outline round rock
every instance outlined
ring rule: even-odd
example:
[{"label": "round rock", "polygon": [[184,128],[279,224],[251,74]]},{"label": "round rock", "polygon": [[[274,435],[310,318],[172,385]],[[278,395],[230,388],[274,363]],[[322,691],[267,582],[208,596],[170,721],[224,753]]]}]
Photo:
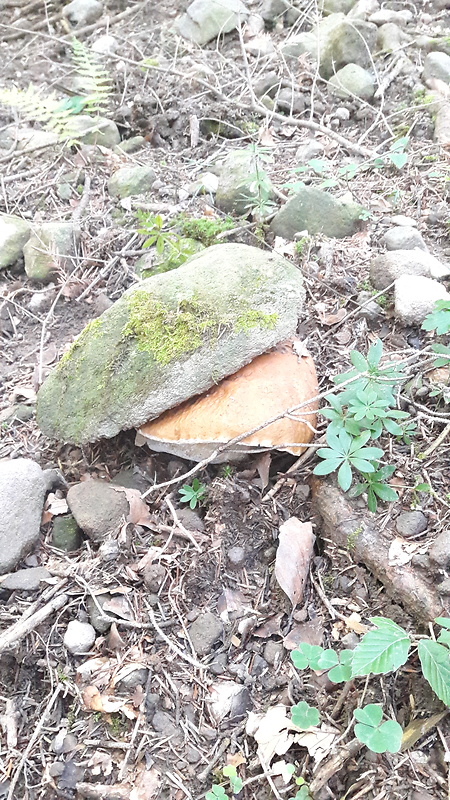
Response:
[{"label": "round rock", "polygon": [[91,624],[75,620],[69,622],[64,638],[64,645],[69,652],[74,655],[79,655],[87,653],[95,642],[96,632]]},{"label": "round rock", "polygon": [[219,641],[223,633],[223,624],[221,620],[211,612],[206,612],[198,616],[189,629],[189,633],[194,649],[200,658],[210,652],[215,643]]},{"label": "round rock", "polygon": [[110,485],[99,480],[89,480],[71,487],[67,496],[68,505],[78,525],[89,538],[96,542],[100,542],[112,533],[117,533],[129,513],[129,504],[124,493],[113,489]]},{"label": "round rock", "polygon": [[388,251],[403,250],[412,250],[416,247],[427,252],[428,249],[422,237],[415,227],[399,226],[387,230],[382,240]]},{"label": "round rock", "polygon": [[400,514],[396,521],[396,528],[398,533],[406,538],[418,535],[424,532],[428,526],[427,518],[424,513],[418,510],[414,510],[412,511],[405,511]]}]

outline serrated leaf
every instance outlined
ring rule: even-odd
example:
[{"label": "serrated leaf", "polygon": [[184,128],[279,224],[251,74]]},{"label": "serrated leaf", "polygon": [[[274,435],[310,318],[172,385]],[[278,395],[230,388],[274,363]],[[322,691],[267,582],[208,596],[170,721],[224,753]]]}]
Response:
[{"label": "serrated leaf", "polygon": [[423,674],[438,698],[448,706],[450,706],[450,652],[448,648],[440,644],[429,639],[419,640],[418,651]]},{"label": "serrated leaf", "polygon": [[352,676],[374,674],[384,674],[396,670],[406,661],[411,643],[406,632],[391,620],[376,617],[370,621],[378,626],[376,630],[372,630],[365,634],[353,653]]}]

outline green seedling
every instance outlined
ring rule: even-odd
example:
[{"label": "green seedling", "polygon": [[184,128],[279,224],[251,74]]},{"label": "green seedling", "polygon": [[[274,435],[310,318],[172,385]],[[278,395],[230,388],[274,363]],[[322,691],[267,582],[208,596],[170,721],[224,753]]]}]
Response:
[{"label": "green seedling", "polygon": [[[429,314],[425,319],[422,325],[422,329],[429,331],[435,330],[438,335],[442,335],[450,333],[450,301],[446,300],[440,300],[435,303],[434,311]],[[438,343],[433,345],[433,351],[440,356],[434,362],[435,367],[449,366],[450,362],[450,346]]]},{"label": "green seedling", "polygon": [[191,485],[184,484],[179,491],[180,497],[180,502],[185,503],[189,503],[190,509],[195,509],[200,503],[205,496],[206,492],[206,485],[199,482],[197,478],[194,478]]},{"label": "green seedling", "polygon": [[320,475],[327,475],[337,470],[338,485],[345,491],[349,490],[352,480],[352,467],[361,472],[368,473],[375,471],[372,461],[379,461],[383,456],[383,449],[376,447],[364,447],[371,436],[370,431],[363,431],[359,436],[353,437],[344,430],[336,434],[327,430],[326,438],[329,448],[320,448],[316,454],[324,460],[314,468],[314,473]]},{"label": "green seedling", "polygon": [[307,730],[311,727],[317,726],[319,723],[320,716],[317,708],[311,707],[306,701],[302,701],[291,708],[291,715],[292,723],[303,730]]},{"label": "green seedling", "polygon": [[398,499],[397,492],[390,486],[384,482],[395,472],[395,467],[391,465],[386,465],[380,469],[376,469],[371,473],[362,474],[362,481],[350,490],[350,496],[355,497],[367,492],[367,503],[369,511],[375,513],[377,509],[377,498],[386,502],[393,502]]}]

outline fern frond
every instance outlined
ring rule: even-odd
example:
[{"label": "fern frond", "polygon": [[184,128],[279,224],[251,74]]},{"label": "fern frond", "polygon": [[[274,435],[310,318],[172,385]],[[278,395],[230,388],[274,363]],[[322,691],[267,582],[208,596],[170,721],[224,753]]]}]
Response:
[{"label": "fern frond", "polygon": [[54,92],[46,94],[31,83],[25,91],[14,86],[8,87],[0,87],[0,104],[18,110],[24,116],[25,120],[39,122],[47,129],[57,133],[59,138],[66,138],[67,122],[71,114],[62,105]]},{"label": "fern frond", "polygon": [[107,108],[113,89],[108,72],[99,61],[96,55],[84,44],[74,37],[71,42],[72,52],[72,60],[76,71],[79,77],[82,78],[84,85],[85,108],[88,113],[95,113],[99,114],[104,113]]}]

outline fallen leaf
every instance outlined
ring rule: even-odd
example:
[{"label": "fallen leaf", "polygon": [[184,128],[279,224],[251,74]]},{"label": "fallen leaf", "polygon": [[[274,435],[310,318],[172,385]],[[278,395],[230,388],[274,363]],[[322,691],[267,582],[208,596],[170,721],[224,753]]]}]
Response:
[{"label": "fallen leaf", "polygon": [[114,696],[105,695],[101,694],[98,688],[92,684],[83,689],[82,694],[82,698],[84,706],[88,710],[106,713],[113,713],[119,711],[124,704],[124,700],[115,698]]},{"label": "fallen leaf", "polygon": [[40,360],[42,364],[47,366],[51,364],[56,360],[57,356],[57,349],[55,344],[51,343],[49,346],[42,351],[41,359]]},{"label": "fallen leaf", "polygon": [[239,751],[234,754],[227,754],[226,761],[228,766],[233,766],[237,768],[239,766],[246,763],[246,759]]},{"label": "fallen leaf", "polygon": [[243,615],[247,610],[251,610],[242,593],[225,587],[217,602],[217,606],[218,612],[222,620],[227,623],[229,622],[229,614],[233,612],[237,615]]},{"label": "fallen leaf", "polygon": [[281,630],[281,621],[284,615],[282,612],[276,615],[275,615],[267,620],[263,624],[259,626],[254,630],[253,635],[259,638],[267,638],[271,636],[276,634],[280,634]]},{"label": "fallen leaf", "polygon": [[103,605],[103,610],[107,613],[112,613],[121,618],[129,621],[134,619],[133,611],[127,598],[123,595],[116,595],[107,600]]},{"label": "fallen leaf", "polygon": [[147,527],[154,527],[155,523],[154,519],[150,516],[149,509],[138,490],[130,488],[109,484],[115,491],[124,493],[129,504],[129,512],[126,521],[136,525],[141,525]]},{"label": "fallen leaf", "polygon": [[214,684],[210,686],[210,695],[208,700],[210,715],[215,723],[219,724],[231,710],[234,698],[242,692],[243,687],[233,681],[227,681]]},{"label": "fallen leaf", "polygon": [[304,587],[309,570],[310,562],[312,558],[315,539],[310,521],[303,523],[295,517],[292,517],[281,525],[279,533],[279,543],[276,556],[275,567],[275,576],[281,588],[289,598],[294,607],[302,600]]},{"label": "fallen leaf", "polygon": [[131,699],[132,704],[134,708],[138,709],[141,705],[145,698],[146,694],[144,688],[140,684],[136,686]]},{"label": "fallen leaf", "polygon": [[269,482],[269,474],[272,458],[270,452],[266,452],[258,456],[256,460],[255,465],[259,475],[261,482],[261,490],[263,491]]},{"label": "fallen leaf", "polygon": [[20,386],[15,388],[11,395],[10,399],[13,404],[18,401],[22,401],[24,400],[30,404],[36,403],[36,392],[34,388],[27,386]]},{"label": "fallen leaf", "polygon": [[330,313],[326,313],[326,307],[324,303],[317,303],[315,306],[318,316],[320,324],[330,326],[342,321],[346,317],[347,313],[344,307],[342,307],[334,314]]},{"label": "fallen leaf", "polygon": [[96,750],[88,762],[87,766],[90,768],[93,775],[99,775],[103,773],[106,777],[111,774],[113,767],[112,759],[110,753],[105,752],[100,750]]},{"label": "fallen leaf", "polygon": [[52,516],[62,515],[68,513],[69,509],[66,499],[57,497],[54,493],[50,492],[48,496],[45,505],[45,510]]},{"label": "fallen leaf", "polygon": [[346,620],[346,626],[349,630],[354,632],[359,635],[363,635],[369,630],[368,626],[361,623],[361,617],[359,613],[353,612]]},{"label": "fallen leaf", "polygon": [[291,650],[297,647],[302,641],[314,645],[321,645],[323,640],[323,619],[319,616],[312,621],[299,624],[293,627],[283,640],[283,645],[286,649]]},{"label": "fallen leaf", "polygon": [[260,145],[266,147],[273,147],[277,144],[274,135],[274,129],[270,127],[264,126],[259,130],[258,139]]},{"label": "fallen leaf", "polygon": [[121,649],[126,645],[120,634],[117,628],[116,623],[112,623],[109,633],[106,640],[107,648],[112,651]]},{"label": "fallen leaf", "polygon": [[257,714],[250,712],[246,728],[246,733],[254,738],[258,744],[258,755],[262,763],[269,766],[274,755],[284,755],[294,743],[306,747],[311,757],[318,763],[329,753],[338,734],[336,730],[330,726],[324,724],[317,728],[304,732],[294,725],[288,716],[286,707],[280,704],[272,707],[264,714]]},{"label": "fallen leaf", "polygon": [[130,800],[151,800],[159,791],[161,776],[159,772],[153,767],[147,770],[144,765],[142,769],[138,774],[135,783],[135,785],[129,796]]}]

